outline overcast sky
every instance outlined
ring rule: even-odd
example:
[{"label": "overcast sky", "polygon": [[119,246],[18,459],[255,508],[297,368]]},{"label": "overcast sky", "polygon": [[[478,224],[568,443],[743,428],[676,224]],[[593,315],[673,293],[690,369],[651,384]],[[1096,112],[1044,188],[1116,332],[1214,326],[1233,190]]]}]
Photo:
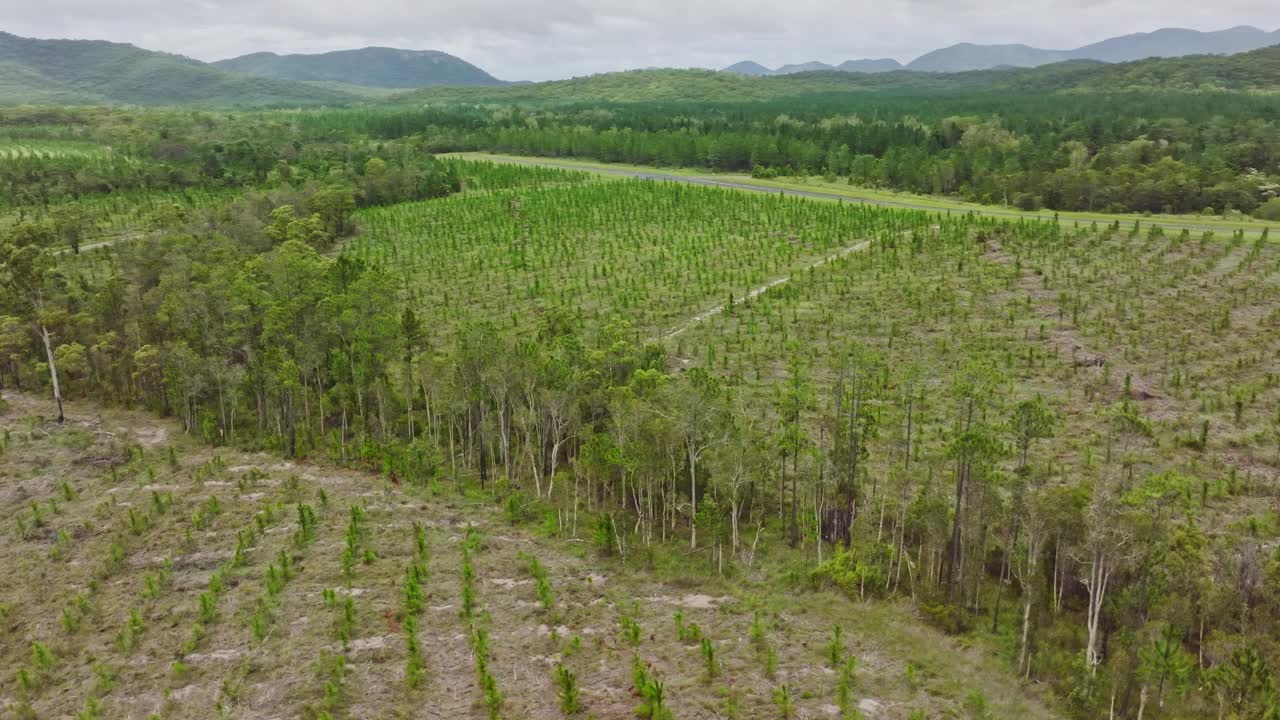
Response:
[{"label": "overcast sky", "polygon": [[506,80],[539,80],[650,66],[718,68],[745,58],[771,65],[817,60],[835,63],[863,57],[892,57],[905,62],[929,50],[959,42],[996,43],[1021,42],[1042,47],[1071,48],[1115,35],[1173,26],[1212,30],[1248,23],[1271,31],[1280,26],[1280,3],[1276,0],[1001,0],[523,0],[0,0],[0,29],[24,36],[108,39],[212,61],[256,51],[317,52],[374,45],[446,51],[459,56]]}]

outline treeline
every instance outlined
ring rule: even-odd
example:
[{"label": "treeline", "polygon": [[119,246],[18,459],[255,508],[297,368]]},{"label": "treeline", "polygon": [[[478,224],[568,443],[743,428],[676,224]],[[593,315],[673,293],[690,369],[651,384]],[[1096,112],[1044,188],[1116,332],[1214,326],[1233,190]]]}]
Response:
[{"label": "treeline", "polygon": [[[936,135],[931,129],[900,125],[832,133],[824,141],[781,133],[734,133],[701,136],[682,132],[639,133],[612,130],[599,133],[574,130],[507,130],[466,138],[466,146],[507,153],[556,157],[578,157],[645,165],[695,167],[721,171],[749,172],[760,178],[825,175],[859,185],[958,197],[986,204],[1007,204],[1030,210],[1039,209],[1166,213],[1252,213],[1277,190],[1273,177],[1216,163],[1202,165],[1177,159],[1178,151],[1170,145],[1145,138],[1101,147],[1097,153],[1078,140],[1047,146],[1012,134],[995,119],[954,118],[944,132],[952,136]],[[1268,158],[1262,167],[1274,167],[1276,163]]]},{"label": "treeline", "polygon": [[1280,102],[1273,97],[1226,93],[1083,93],[1067,95],[1013,90],[1000,94],[981,92],[960,96],[938,91],[916,94],[869,92],[795,98],[793,102],[613,104],[487,108],[472,107],[353,111],[332,119],[310,113],[301,124],[342,123],[355,130],[393,137],[418,133],[436,151],[475,150],[753,173],[763,177],[825,175],[858,184],[1038,209],[1167,213],[1252,213],[1280,192]]},{"label": "treeline", "polygon": [[46,156],[13,156],[0,161],[0,209],[21,214],[82,199],[125,194],[178,192],[202,189],[270,188],[309,182],[329,182],[338,179],[360,190],[363,204],[382,204],[438,196],[449,179],[436,176],[422,142],[413,138],[383,142],[367,142],[361,137],[320,132],[304,135],[295,125],[260,116],[162,111],[68,110],[42,112],[18,109],[0,111],[0,144],[21,147],[24,141],[72,141],[84,147],[98,147],[100,152]]},{"label": "treeline", "polygon": [[355,176],[375,156],[400,172],[427,151],[478,150],[751,173],[766,177],[823,175],[853,183],[1035,209],[1168,213],[1252,213],[1280,193],[1280,102],[1271,95],[1154,92],[1061,94],[1015,89],[960,94],[940,89],[830,93],[751,103],[580,103],[522,106],[457,105],[225,115],[208,113],[12,110],[0,112],[0,137],[96,143],[110,152],[53,158],[15,157],[0,163],[0,195],[10,206],[41,206],[81,197],[133,190],[156,191],[256,187],[279,181],[274,172],[282,159],[296,172],[318,177],[338,167]]}]

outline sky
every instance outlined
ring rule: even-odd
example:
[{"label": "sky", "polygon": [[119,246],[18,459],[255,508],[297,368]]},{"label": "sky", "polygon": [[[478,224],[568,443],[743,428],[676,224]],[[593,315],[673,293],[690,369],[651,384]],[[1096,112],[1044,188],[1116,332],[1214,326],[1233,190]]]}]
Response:
[{"label": "sky", "polygon": [[1174,26],[1211,30],[1250,24],[1270,31],[1280,27],[1280,2],[1269,0],[927,0],[400,0],[0,0],[0,30],[31,37],[106,39],[213,61],[257,51],[312,53],[374,45],[450,52],[505,80],[546,80],[643,67],[721,67],[748,58],[769,66],[813,60],[837,63],[847,59],[890,57],[906,62],[925,52],[959,42],[1027,44],[1056,49],[1075,47],[1116,35]]}]

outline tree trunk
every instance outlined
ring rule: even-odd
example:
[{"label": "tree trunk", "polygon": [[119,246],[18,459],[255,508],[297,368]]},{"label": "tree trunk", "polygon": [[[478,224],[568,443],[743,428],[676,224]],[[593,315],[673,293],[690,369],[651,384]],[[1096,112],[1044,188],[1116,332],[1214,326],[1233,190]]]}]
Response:
[{"label": "tree trunk", "polygon": [[[969,461],[966,457],[962,456],[957,459],[955,496],[955,501],[950,545],[948,552],[945,575],[945,580],[948,586],[948,596],[955,602],[960,585],[958,581],[961,543],[961,526],[963,515],[963,499],[967,478]],[[972,396],[968,402],[965,432],[971,427],[974,405]]]},{"label": "tree trunk", "polygon": [[1028,657],[1029,631],[1033,598],[1029,590],[1025,595],[1023,606],[1023,615],[1021,639],[1019,657],[1019,670],[1022,671],[1027,667]]},{"label": "tree trunk", "polygon": [[691,502],[690,521],[690,545],[691,549],[697,549],[696,518],[697,505],[696,484],[696,455],[691,445],[688,449],[688,464],[690,484],[690,498]]},{"label": "tree trunk", "polygon": [[960,538],[964,488],[965,488],[965,470],[964,459],[957,460],[955,491],[955,500],[951,536],[948,551],[945,573],[945,581],[948,586],[948,595],[954,600],[959,584],[957,580],[960,550]]},{"label": "tree trunk", "polygon": [[795,548],[799,544],[798,507],[798,451],[796,451],[793,460],[792,485],[791,512],[790,535],[790,547]]},{"label": "tree trunk", "polygon": [[994,606],[992,632],[994,634],[998,633],[1001,601],[1005,585],[1009,582],[1011,569],[1010,562],[1010,558],[1012,546],[1017,542],[1018,529],[1021,529],[1016,527],[1011,538],[1007,540],[1001,571],[1000,581]]},{"label": "tree trunk", "polygon": [[1096,670],[1102,659],[1098,650],[1098,639],[1100,620],[1108,582],[1112,571],[1107,565],[1107,556],[1102,550],[1096,550],[1090,565],[1087,587],[1089,598],[1087,610],[1087,630],[1086,663],[1091,675],[1096,675]]},{"label": "tree trunk", "polygon": [[414,402],[415,388],[414,371],[411,352],[406,358],[406,372],[407,376],[406,389],[406,413],[408,436],[410,444],[415,440],[414,417]]},{"label": "tree trunk", "polygon": [[853,395],[850,407],[849,414],[850,448],[850,464],[848,496],[845,503],[856,513],[857,493],[856,489],[859,447],[858,415],[860,408],[860,393],[858,389],[858,382],[857,373],[854,371],[851,383]]},{"label": "tree trunk", "polygon": [[58,407],[57,423],[64,423],[64,412],[62,395],[61,394],[54,353],[49,332],[46,327],[42,324],[40,328],[42,338],[46,351],[54,397]]}]

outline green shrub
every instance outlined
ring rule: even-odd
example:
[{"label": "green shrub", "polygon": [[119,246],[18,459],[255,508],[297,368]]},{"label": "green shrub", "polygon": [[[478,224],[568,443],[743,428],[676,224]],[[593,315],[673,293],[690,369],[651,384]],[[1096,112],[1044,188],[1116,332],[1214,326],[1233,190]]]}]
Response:
[{"label": "green shrub", "polygon": [[885,575],[879,567],[854,557],[848,549],[838,546],[834,554],[811,572],[809,579],[814,588],[832,587],[853,598],[877,597],[883,595],[886,586]]},{"label": "green shrub", "polygon": [[927,623],[948,634],[955,635],[966,634],[974,628],[972,618],[965,608],[958,605],[946,602],[922,603],[919,611]]},{"label": "green shrub", "polygon": [[562,664],[556,663],[554,670],[561,710],[567,717],[580,711],[579,692],[576,675]]},{"label": "green shrub", "polygon": [[1259,219],[1270,221],[1280,221],[1280,198],[1273,198],[1258,207],[1254,214]]}]

